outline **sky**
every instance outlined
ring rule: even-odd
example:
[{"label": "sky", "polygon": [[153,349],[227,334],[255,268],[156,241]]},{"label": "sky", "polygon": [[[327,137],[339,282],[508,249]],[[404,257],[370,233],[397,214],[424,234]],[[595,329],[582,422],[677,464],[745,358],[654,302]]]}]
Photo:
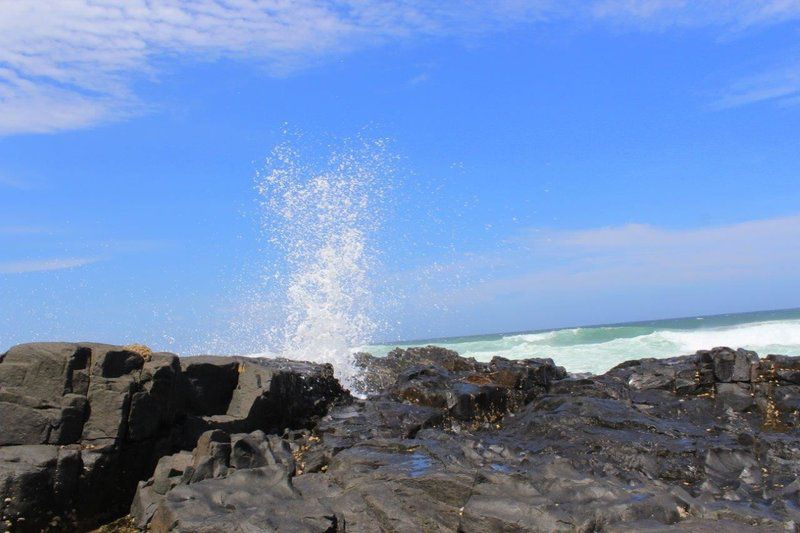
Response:
[{"label": "sky", "polygon": [[[385,139],[396,159],[389,201],[381,208],[382,226],[368,237],[380,253],[374,274],[376,303],[383,325],[374,340],[442,337],[800,306],[800,1],[648,0],[517,1],[311,0],[166,0],[111,2],[104,0],[2,0],[0,12],[0,350],[30,340],[92,340],[117,343],[139,342],[180,353],[245,350],[242,329],[232,332],[271,253],[260,227],[254,177],[273,147],[292,137],[325,149],[355,138]],[[263,322],[279,319],[281,311],[265,306]]]}]

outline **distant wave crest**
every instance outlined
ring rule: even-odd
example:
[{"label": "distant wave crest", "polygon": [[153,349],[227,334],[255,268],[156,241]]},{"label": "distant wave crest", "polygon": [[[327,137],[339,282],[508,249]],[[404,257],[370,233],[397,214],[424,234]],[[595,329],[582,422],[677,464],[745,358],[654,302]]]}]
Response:
[{"label": "distant wave crest", "polygon": [[[626,360],[655,357],[660,358],[692,353],[698,350],[720,346],[741,347],[754,350],[763,356],[770,353],[800,355],[800,319],[756,322],[714,328],[672,329],[637,325],[575,328],[536,333],[507,335],[499,337],[437,344],[458,351],[461,355],[486,361],[495,356],[516,359],[543,357],[552,359],[572,372],[601,373]],[[379,353],[382,347],[375,347]]]}]

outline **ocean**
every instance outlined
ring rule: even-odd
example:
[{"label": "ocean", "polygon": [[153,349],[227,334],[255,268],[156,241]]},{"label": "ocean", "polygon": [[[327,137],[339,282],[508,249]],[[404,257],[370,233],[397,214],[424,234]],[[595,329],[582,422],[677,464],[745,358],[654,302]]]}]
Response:
[{"label": "ocean", "polygon": [[672,357],[718,346],[740,347],[757,351],[761,357],[771,353],[800,356],[800,309],[791,309],[647,321],[569,328],[422,340],[363,346],[359,350],[382,356],[396,347],[435,345],[454,350],[463,356],[486,362],[496,355],[512,359],[541,357],[550,358],[573,373],[602,373],[620,363],[631,359]]}]

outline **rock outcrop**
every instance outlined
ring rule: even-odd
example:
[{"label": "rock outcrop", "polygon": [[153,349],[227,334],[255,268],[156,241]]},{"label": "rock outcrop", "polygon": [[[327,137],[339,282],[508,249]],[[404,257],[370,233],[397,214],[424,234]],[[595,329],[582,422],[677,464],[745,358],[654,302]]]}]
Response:
[{"label": "rock outcrop", "polygon": [[462,358],[455,351],[429,346],[404,350],[396,349],[383,358],[377,358],[367,354],[358,354],[356,362],[364,371],[362,378],[362,389],[375,394],[385,393],[391,400],[438,409],[446,417],[466,422],[492,422],[515,410],[546,390],[553,381],[565,378],[567,374],[563,368],[555,366],[550,359],[529,359],[521,361],[511,361],[497,356],[488,363],[477,362],[474,358]]},{"label": "rock outcrop", "polygon": [[[20,513],[24,503],[42,508],[71,509],[86,497],[102,498],[108,477],[94,465],[140,465],[146,456],[151,475],[141,476],[129,509],[134,526],[156,532],[233,531],[470,531],[794,531],[800,526],[800,357],[770,355],[762,359],[752,352],[722,348],[670,359],[628,361],[599,376],[571,376],[548,359],[478,362],[435,347],[393,351],[387,358],[358,355],[367,398],[351,399],[331,377],[330,368],[301,363],[215,358],[173,359],[160,353],[141,363],[129,355],[102,356],[110,347],[91,346],[84,365],[79,344],[63,351],[62,368],[71,369],[69,378],[44,363],[63,349],[48,344],[37,357],[5,356],[0,368],[2,402],[10,404],[8,443],[0,449],[0,486],[10,500],[3,509],[26,518],[11,528],[24,529],[37,515]],[[27,359],[32,376],[46,376],[58,389],[25,386],[36,381],[18,368]],[[113,390],[129,399],[107,395],[92,419],[98,392]],[[86,443],[104,444],[107,438],[114,442],[96,452]]]},{"label": "rock outcrop", "polygon": [[[437,348],[395,351],[386,360],[360,355],[365,381],[376,394],[332,409],[311,431],[285,433],[282,437],[260,433],[217,435],[221,453],[200,445],[191,453],[163,459],[156,476],[140,485],[133,512],[141,527],[148,523],[152,531],[513,531],[718,531],[794,531],[800,523],[800,372],[800,358],[769,356],[762,360],[753,352],[722,348],[673,359],[628,361],[601,376],[573,378],[547,360],[477,362]],[[220,465],[204,471],[213,473],[196,482],[192,464]]]},{"label": "rock outcrop", "polygon": [[200,436],[210,430],[283,432],[285,428],[309,427],[336,401],[349,401],[349,396],[333,377],[332,367],[280,360],[227,357],[201,357],[179,358],[175,355],[100,344],[39,343],[16,346],[0,357],[0,513],[5,528],[15,531],[67,530],[84,529],[127,513],[138,482],[151,476],[159,458],[196,445]]}]

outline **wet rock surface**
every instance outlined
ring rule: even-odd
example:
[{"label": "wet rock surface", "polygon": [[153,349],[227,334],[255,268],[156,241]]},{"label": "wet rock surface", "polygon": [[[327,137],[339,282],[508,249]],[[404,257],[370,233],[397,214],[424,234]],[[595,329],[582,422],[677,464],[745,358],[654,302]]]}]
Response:
[{"label": "wet rock surface", "polygon": [[[171,427],[172,443],[195,441],[153,460],[152,476],[139,482],[130,511],[134,526],[161,533],[163,531],[797,531],[800,523],[800,359],[721,348],[672,359],[628,361],[600,376],[572,377],[548,360],[508,361],[497,357],[486,364],[434,347],[395,351],[386,358],[358,355],[364,384],[371,393],[365,399],[348,398],[330,381],[315,381],[316,401],[292,380],[312,382],[330,369],[308,373],[296,367],[292,379],[271,381],[295,402],[255,401],[250,384],[231,394],[230,359],[197,359],[188,365],[218,363],[188,372],[192,379],[213,374],[213,380],[191,385],[191,379],[179,379],[177,389],[190,386],[192,404],[176,407],[175,413],[183,413],[184,423],[142,427],[139,434],[159,435],[160,428]],[[14,503],[37,494],[40,501],[57,507],[74,495],[63,482],[86,463],[81,445],[61,446],[39,442],[0,448],[4,494],[12,494]],[[21,405],[61,421],[66,406],[80,410],[79,402],[52,397],[40,405],[25,399]],[[110,431],[118,408],[110,401],[91,431]],[[14,433],[17,439],[50,439],[38,418],[34,431],[23,425]],[[119,355],[110,368],[135,369],[138,365]],[[236,382],[253,384],[268,365],[249,371],[251,377]],[[162,422],[172,417],[170,409],[150,410]],[[255,428],[250,422],[266,419],[271,421]]]},{"label": "wet rock surface", "polygon": [[[127,513],[138,482],[151,476],[160,458],[204,443],[200,435],[257,430],[283,432],[285,428],[311,427],[336,401],[348,401],[349,396],[333,377],[332,367],[291,361],[226,357],[180,357],[164,353],[142,353],[125,347],[85,343],[38,343],[15,346],[0,357],[0,517],[5,531],[67,531],[84,530]],[[213,461],[193,466],[198,478],[224,475],[225,469]],[[203,450],[224,455],[211,441]]]}]

